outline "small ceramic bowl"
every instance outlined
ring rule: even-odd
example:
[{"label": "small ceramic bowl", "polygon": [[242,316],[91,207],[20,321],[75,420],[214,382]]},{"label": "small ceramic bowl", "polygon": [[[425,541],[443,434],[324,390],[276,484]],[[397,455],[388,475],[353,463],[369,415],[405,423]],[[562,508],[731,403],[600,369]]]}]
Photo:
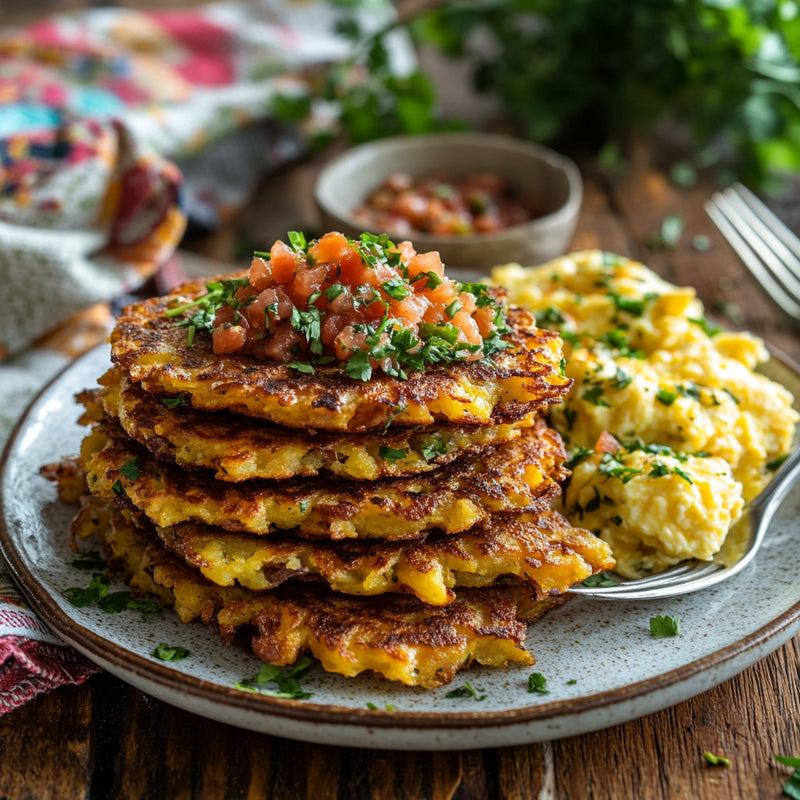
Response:
[{"label": "small ceramic bowl", "polygon": [[492,266],[514,261],[527,265],[542,263],[565,252],[573,234],[582,198],[582,183],[579,171],[572,161],[545,147],[507,136],[476,133],[445,133],[420,136],[404,136],[378,140],[346,150],[322,169],[315,184],[315,198],[325,230],[337,230],[350,236],[357,236],[366,228],[352,213],[391,173],[404,172],[419,177],[438,172],[457,178],[480,172],[493,172],[506,179],[513,192],[532,198],[542,214],[533,220],[491,233],[441,235],[419,232],[397,235],[397,239],[410,238],[418,252],[438,250],[446,266],[451,269],[487,270]]}]

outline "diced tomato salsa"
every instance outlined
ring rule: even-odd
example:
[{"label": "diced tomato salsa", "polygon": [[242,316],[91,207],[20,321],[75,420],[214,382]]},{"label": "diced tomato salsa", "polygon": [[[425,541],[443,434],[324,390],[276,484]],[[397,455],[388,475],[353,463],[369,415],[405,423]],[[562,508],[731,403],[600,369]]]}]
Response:
[{"label": "diced tomato salsa", "polygon": [[369,195],[365,203],[353,211],[353,215],[367,228],[390,231],[394,235],[413,235],[414,231],[446,235],[456,235],[489,233],[509,228],[540,216],[540,211],[530,199],[517,195],[502,176],[489,172],[480,172],[456,179],[442,174],[418,177],[405,173],[393,173]]},{"label": "diced tomato salsa", "polygon": [[[340,364],[351,377],[367,380],[375,368],[404,379],[407,370],[420,369],[429,363],[480,359],[508,345],[501,338],[507,331],[504,307],[484,284],[462,284],[447,277],[437,252],[417,253],[408,240],[396,245],[385,236],[362,235],[357,241],[333,231],[307,244],[302,234],[290,233],[290,244],[276,240],[269,253],[255,253],[247,280],[210,283],[207,298],[225,298],[205,307],[206,318],[213,312],[212,339],[215,354],[239,353],[289,364],[302,372],[313,372],[316,365]],[[172,316],[203,305],[203,298],[167,312]],[[193,324],[200,317],[184,317],[180,324]]]}]

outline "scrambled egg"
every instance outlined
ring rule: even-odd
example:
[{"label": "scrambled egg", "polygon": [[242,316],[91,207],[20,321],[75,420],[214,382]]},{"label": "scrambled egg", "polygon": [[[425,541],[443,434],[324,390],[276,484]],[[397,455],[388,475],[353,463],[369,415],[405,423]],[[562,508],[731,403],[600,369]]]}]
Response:
[{"label": "scrambled egg", "polygon": [[792,445],[797,417],[789,391],[753,370],[769,358],[762,341],[748,334],[721,332],[710,326],[693,289],[673,286],[640,263],[596,250],[569,255],[532,269],[513,264],[494,269],[492,279],[510,289],[510,300],[534,311],[538,325],[559,331],[565,341],[566,373],[575,383],[566,403],[551,410],[551,422],[568,443],[575,468],[563,501],[570,522],[593,530],[612,546],[619,573],[631,578],[654,572],[686,558],[710,559],[721,545],[730,526],[740,516],[743,503],[758,495]]}]

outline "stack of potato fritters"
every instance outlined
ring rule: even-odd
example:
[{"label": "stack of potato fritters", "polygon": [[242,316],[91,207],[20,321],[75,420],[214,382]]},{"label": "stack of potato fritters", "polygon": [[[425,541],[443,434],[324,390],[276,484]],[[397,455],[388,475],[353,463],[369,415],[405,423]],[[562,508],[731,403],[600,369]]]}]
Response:
[{"label": "stack of potato fritters", "polygon": [[292,664],[301,652],[310,651],[327,670],[351,676],[367,670],[410,685],[435,686],[449,682],[459,669],[473,662],[498,666],[534,662],[525,647],[526,623],[562,601],[570,585],[613,565],[608,548],[592,534],[572,527],[549,507],[566,475],[563,442],[545,422],[543,412],[567,392],[558,337],[538,329],[522,309],[509,312],[507,346],[485,360],[430,366],[403,379],[380,374],[365,382],[348,377],[340,367],[318,367],[310,374],[245,355],[215,355],[208,336],[193,340],[165,314],[177,297],[192,299],[203,287],[187,284],[172,294],[126,308],[111,335],[113,366],[100,380],[100,388],[81,394],[91,428],[83,443],[80,462],[90,491],[72,528],[77,537],[96,533],[105,543],[112,563],[122,567],[134,588],[155,593],[185,621],[200,617],[228,642],[248,637],[255,655],[272,664]]}]

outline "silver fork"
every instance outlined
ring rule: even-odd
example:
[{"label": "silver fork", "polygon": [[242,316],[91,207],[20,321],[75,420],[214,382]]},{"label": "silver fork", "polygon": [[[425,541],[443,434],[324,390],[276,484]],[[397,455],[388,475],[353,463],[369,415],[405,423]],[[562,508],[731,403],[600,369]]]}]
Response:
[{"label": "silver fork", "polygon": [[622,580],[612,586],[588,586],[580,584],[571,588],[571,592],[596,598],[620,600],[639,600],[661,598],[685,594],[717,584],[735,575],[752,561],[763,540],[770,522],[786,495],[795,484],[800,470],[800,447],[789,455],[766,488],[746,506],[741,518],[732,527],[720,552],[710,561],[688,560],[655,575],[640,579]]},{"label": "silver fork", "polygon": [[742,184],[737,183],[722,192],[715,193],[705,205],[706,212],[771,299],[796,323],[800,324],[800,239],[754,194]]}]

